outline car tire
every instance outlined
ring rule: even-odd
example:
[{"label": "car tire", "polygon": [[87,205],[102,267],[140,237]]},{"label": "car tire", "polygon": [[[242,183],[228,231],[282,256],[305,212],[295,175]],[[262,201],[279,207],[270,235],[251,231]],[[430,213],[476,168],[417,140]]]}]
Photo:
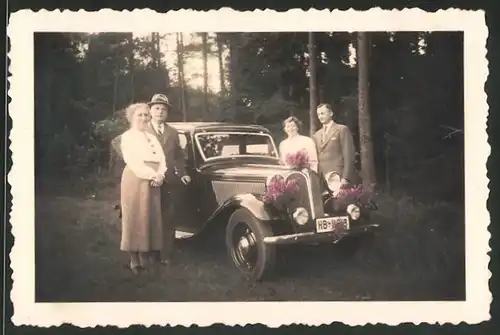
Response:
[{"label": "car tire", "polygon": [[[232,214],[226,227],[226,245],[230,260],[233,264],[247,280],[257,281],[269,278],[275,269],[276,257],[276,246],[263,243],[264,237],[273,236],[272,228],[266,223],[256,218],[247,210],[243,208],[239,208]],[[254,242],[251,251],[251,264],[242,264],[242,256],[238,247],[243,237],[253,234],[251,238]],[[249,239],[245,238],[247,243]],[[244,228],[244,233],[241,232]]]}]

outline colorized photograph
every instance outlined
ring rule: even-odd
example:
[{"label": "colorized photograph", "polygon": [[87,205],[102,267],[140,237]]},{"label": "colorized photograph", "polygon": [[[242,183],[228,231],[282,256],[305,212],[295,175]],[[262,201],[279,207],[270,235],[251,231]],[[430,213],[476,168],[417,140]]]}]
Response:
[{"label": "colorized photograph", "polygon": [[97,33],[41,32],[34,33],[35,143],[35,260],[36,302],[319,301],[464,301],[465,295],[464,114],[464,32],[393,31],[325,32],[299,32]]}]

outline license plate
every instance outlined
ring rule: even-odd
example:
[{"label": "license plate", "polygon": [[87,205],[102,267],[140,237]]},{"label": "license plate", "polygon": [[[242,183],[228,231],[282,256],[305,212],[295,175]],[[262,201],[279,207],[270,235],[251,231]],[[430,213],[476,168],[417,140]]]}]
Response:
[{"label": "license plate", "polygon": [[342,216],[340,217],[336,217],[320,218],[316,219],[316,231],[319,233],[331,232],[336,231],[341,231],[348,230],[349,228],[349,220],[348,216]]}]

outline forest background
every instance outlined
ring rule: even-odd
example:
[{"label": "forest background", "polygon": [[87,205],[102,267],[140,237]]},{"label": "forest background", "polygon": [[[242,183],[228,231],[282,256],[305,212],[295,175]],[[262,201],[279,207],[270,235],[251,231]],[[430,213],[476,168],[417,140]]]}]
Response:
[{"label": "forest background", "polygon": [[281,123],[288,115],[295,115],[304,122],[306,135],[318,127],[314,107],[321,102],[333,103],[337,110],[337,121],[348,125],[356,138],[358,152],[368,140],[373,158],[373,176],[367,176],[387,192],[402,192],[423,201],[441,200],[463,202],[463,37],[461,33],[447,32],[371,32],[366,34],[327,32],[271,33],[181,33],[137,35],[132,33],[43,33],[35,36],[36,164],[36,177],[102,174],[110,165],[110,140],[127,128],[122,109],[134,101],[148,101],[154,93],[166,93],[174,106],[169,114],[169,121],[230,121],[261,124],[269,128],[278,143],[284,136]]}]

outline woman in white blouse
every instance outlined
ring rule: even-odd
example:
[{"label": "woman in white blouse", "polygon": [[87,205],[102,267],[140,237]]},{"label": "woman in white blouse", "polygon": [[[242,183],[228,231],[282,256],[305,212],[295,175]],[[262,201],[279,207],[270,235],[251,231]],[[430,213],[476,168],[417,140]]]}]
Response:
[{"label": "woman in white blouse", "polygon": [[160,187],[164,180],[166,169],[166,159],[161,145],[155,136],[146,130],[151,117],[148,105],[143,103],[139,103],[130,105],[126,110],[126,116],[130,124],[130,129],[121,135],[121,151],[126,165],[122,173],[121,188],[122,230],[120,250],[130,252],[130,268],[134,274],[138,274],[140,270],[146,267],[151,252],[160,250],[162,245],[162,219]]},{"label": "woman in white blouse", "polygon": [[279,144],[280,157],[282,162],[285,163],[285,158],[287,154],[293,154],[301,150],[306,152],[308,156],[309,160],[310,167],[313,171],[317,172],[318,166],[318,158],[316,146],[313,140],[309,137],[300,134],[300,129],[303,123],[297,118],[292,116],[284,120],[283,124],[284,130],[288,137]]}]

